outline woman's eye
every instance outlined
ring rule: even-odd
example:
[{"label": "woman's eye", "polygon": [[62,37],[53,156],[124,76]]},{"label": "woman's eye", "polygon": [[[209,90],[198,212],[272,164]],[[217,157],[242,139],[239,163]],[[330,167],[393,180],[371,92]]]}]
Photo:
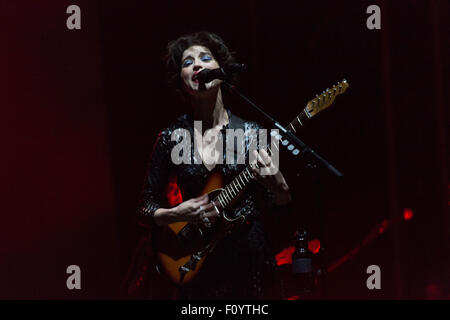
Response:
[{"label": "woman's eye", "polygon": [[208,55],[204,55],[201,59],[203,61],[208,61],[212,60],[212,57]]},{"label": "woman's eye", "polygon": [[182,66],[183,68],[188,66],[192,64],[192,60],[191,59],[187,59],[183,62]]}]

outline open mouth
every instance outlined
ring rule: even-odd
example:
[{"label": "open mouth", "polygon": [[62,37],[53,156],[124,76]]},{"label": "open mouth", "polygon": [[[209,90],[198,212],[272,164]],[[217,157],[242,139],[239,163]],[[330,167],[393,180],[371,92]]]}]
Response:
[{"label": "open mouth", "polygon": [[196,73],[195,71],[191,79],[193,82],[198,83],[199,82],[198,79],[195,79],[194,81],[194,79],[199,72],[200,71],[196,71]]}]

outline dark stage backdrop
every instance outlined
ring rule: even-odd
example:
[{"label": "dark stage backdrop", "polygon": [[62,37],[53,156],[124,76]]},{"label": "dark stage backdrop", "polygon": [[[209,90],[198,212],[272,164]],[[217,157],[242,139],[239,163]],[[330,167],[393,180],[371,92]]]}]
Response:
[{"label": "dark stage backdrop", "polygon": [[[63,1],[2,1],[0,5],[1,19],[1,126],[2,148],[1,167],[2,220],[0,224],[0,297],[15,299],[115,298],[142,232],[135,224],[135,210],[149,155],[158,132],[185,110],[167,86],[163,58],[167,41],[192,31],[207,30],[218,33],[236,54],[237,60],[249,65],[249,70],[240,77],[239,88],[283,124],[287,124],[304,108],[307,101],[344,78],[351,84],[349,90],[337,99],[334,106],[314,119],[297,135],[345,174],[339,182],[322,169],[312,174],[302,170],[302,163],[287,154],[281,154],[281,169],[292,189],[296,205],[295,214],[271,233],[277,251],[290,246],[295,226],[306,225],[312,237],[320,240],[330,265],[361,244],[382,220],[401,218],[406,208],[413,210],[414,218],[391,227],[328,275],[325,288],[318,297],[332,299],[415,299],[449,297],[449,182],[448,113],[450,9],[448,1],[280,1],[263,3],[259,1],[213,2],[171,1]],[[82,273],[82,290],[68,290],[66,268],[72,264],[80,266]],[[260,122],[260,118],[238,99],[229,96],[228,107],[239,116]],[[368,30],[366,8],[373,3],[381,7],[381,30]],[[66,8],[75,3],[81,8],[81,30],[68,30]],[[366,268],[374,264],[381,267],[381,290],[368,290]]]}]

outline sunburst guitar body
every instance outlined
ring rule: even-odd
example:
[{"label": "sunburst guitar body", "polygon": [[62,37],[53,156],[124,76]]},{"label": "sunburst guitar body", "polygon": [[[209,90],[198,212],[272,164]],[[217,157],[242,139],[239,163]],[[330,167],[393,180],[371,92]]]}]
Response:
[{"label": "sunburst guitar body", "polygon": [[[160,229],[156,236],[157,255],[159,266],[170,279],[177,285],[184,285],[192,281],[199,273],[208,254],[214,247],[215,239],[220,235],[224,235],[232,229],[235,223],[226,221],[222,219],[211,226],[209,229],[202,225],[197,225],[184,222],[178,222],[170,224]],[[223,177],[219,171],[215,171],[210,174],[204,187],[198,196],[209,194],[209,200],[213,199],[223,191],[224,183]],[[181,272],[186,265],[191,265],[186,272]],[[199,257],[196,260],[195,256]]]}]

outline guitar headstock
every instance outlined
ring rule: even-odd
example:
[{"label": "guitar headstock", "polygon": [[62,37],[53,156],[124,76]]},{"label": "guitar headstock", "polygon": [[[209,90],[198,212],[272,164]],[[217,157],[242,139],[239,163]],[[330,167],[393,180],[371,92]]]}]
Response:
[{"label": "guitar headstock", "polygon": [[[313,99],[308,102],[306,107],[302,111],[286,128],[290,131],[296,132],[296,126],[303,126],[305,121],[306,121],[327,108],[332,105],[337,96],[344,93],[349,86],[348,81],[344,79],[335,85],[330,89],[325,90],[320,96],[318,95]],[[289,143],[286,139],[281,142],[295,155],[299,154],[300,151],[291,145]]]},{"label": "guitar headstock", "polygon": [[345,92],[349,86],[348,82],[345,79],[335,85],[330,89],[323,91],[322,94],[318,95],[313,99],[308,102],[305,110],[307,113],[309,118],[314,116],[320,112],[331,106],[337,96]]}]

